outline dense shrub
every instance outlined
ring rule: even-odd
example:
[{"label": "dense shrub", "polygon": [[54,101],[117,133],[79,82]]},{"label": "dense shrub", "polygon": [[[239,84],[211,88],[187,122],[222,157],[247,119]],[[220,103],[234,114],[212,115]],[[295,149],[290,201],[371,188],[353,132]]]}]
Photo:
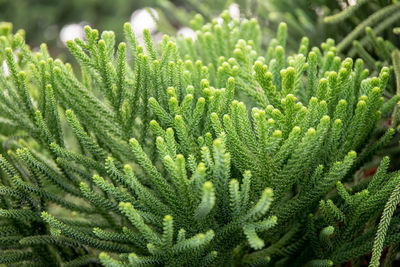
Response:
[{"label": "dense shrub", "polygon": [[[23,40],[23,33],[12,34],[7,26],[1,30],[0,55],[8,67],[0,71],[0,106],[2,141],[6,150],[0,158],[1,171],[0,225],[1,245],[0,263],[10,264],[79,266],[91,263],[112,266],[132,265],[193,266],[271,265],[275,266],[330,265],[361,259],[372,250],[371,266],[378,266],[382,249],[400,241],[399,217],[395,210],[400,193],[399,172],[388,172],[389,158],[383,159],[375,175],[360,182],[357,171],[391,140],[395,129],[387,128],[382,135],[381,121],[387,119],[400,96],[383,97],[391,71],[384,66],[377,77],[371,77],[362,60],[337,57],[333,39],[329,39],[319,47],[308,48],[308,38],[301,39],[297,54],[285,53],[287,34],[286,24],[279,24],[276,39],[271,40],[264,53],[260,28],[256,20],[234,20],[224,11],[221,24],[216,21],[203,25],[200,16],[192,24],[197,31],[197,40],[165,36],[157,46],[147,30],[143,32],[145,47],[140,45],[128,24],[123,25],[127,44],[121,42],[116,50],[114,33],[85,28],[86,39],[67,42],[68,47],[80,65],[79,70],[50,57],[44,45],[33,54]],[[392,263],[396,246],[386,258],[388,264]]]}]

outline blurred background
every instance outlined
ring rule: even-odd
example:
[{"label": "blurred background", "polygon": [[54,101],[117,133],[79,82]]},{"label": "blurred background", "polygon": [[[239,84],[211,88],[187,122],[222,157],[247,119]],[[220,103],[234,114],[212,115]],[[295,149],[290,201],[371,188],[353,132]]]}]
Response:
[{"label": "blurred background", "polygon": [[[261,22],[266,44],[270,36],[274,33],[279,22],[284,21],[288,24],[289,33],[288,49],[296,50],[302,36],[309,37],[311,45],[317,45],[328,38],[333,38],[338,42],[370,15],[386,6],[391,5],[397,2],[393,0],[374,0],[368,1],[358,0],[362,5],[339,23],[327,23],[323,21],[325,17],[336,14],[357,4],[357,0],[241,0],[235,1],[225,0],[116,0],[111,1],[99,0],[0,0],[0,21],[8,21],[13,23],[15,30],[24,29],[26,33],[26,39],[32,48],[38,47],[43,42],[47,43],[52,56],[69,57],[64,44],[66,40],[82,37],[84,24],[100,30],[113,30],[120,42],[123,38],[122,27],[124,22],[130,21],[139,36],[144,28],[150,28],[154,35],[165,33],[172,34],[178,32],[190,37],[194,36],[194,32],[189,29],[191,20],[195,14],[201,14],[205,22],[209,21],[216,17],[224,10],[228,9],[233,17],[249,18],[256,17]],[[392,33],[392,27],[385,27],[378,33],[385,36],[385,31]],[[392,24],[399,24],[400,12],[398,12],[397,19],[392,18]],[[386,34],[387,39],[393,38],[393,34]],[[348,50],[344,49],[343,54]]]}]

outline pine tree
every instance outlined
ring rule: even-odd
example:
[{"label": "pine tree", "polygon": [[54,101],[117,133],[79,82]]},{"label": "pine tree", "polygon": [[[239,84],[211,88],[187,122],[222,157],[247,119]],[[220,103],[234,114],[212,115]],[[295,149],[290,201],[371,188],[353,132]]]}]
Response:
[{"label": "pine tree", "polygon": [[[357,171],[389,142],[396,130],[389,128],[382,135],[378,123],[389,115],[400,96],[385,97],[391,68],[382,67],[377,77],[370,77],[362,59],[340,59],[334,41],[329,39],[319,47],[308,48],[308,38],[302,38],[297,54],[286,53],[287,25],[280,23],[276,36],[263,51],[260,27],[256,19],[239,21],[222,12],[222,24],[215,20],[204,25],[200,17],[196,17],[193,25],[198,40],[164,36],[159,44],[154,43],[148,30],[144,30],[144,47],[139,43],[128,23],[123,26],[127,42],[116,45],[114,32],[85,28],[85,40],[77,39],[66,44],[79,64],[80,69],[73,69],[70,64],[51,58],[44,44],[36,53],[25,44],[23,31],[12,34],[8,24],[2,27],[0,41],[0,58],[6,62],[7,70],[0,68],[0,108],[2,140],[6,150],[1,157],[0,245],[5,247],[0,256],[0,263],[20,265],[79,266],[100,263],[105,266],[198,266],[333,265],[356,259],[373,250],[372,267],[384,247],[399,242],[398,224],[400,219],[394,210],[398,200],[399,172],[388,172],[389,159],[385,157],[373,178],[357,184]],[[8,134],[11,126],[16,134]]]}]

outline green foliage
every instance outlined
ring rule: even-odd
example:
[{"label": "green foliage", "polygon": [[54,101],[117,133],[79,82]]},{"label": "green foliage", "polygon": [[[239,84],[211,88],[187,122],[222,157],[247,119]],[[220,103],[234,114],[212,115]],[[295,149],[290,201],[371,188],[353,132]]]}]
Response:
[{"label": "green foliage", "polygon": [[[302,0],[273,0],[267,1],[257,0],[243,1],[236,1],[242,17],[257,17],[261,24],[266,36],[273,38],[274,34],[271,30],[278,26],[283,21],[289,25],[289,33],[287,39],[289,51],[295,51],[298,47],[298,41],[304,36],[309,37],[311,45],[317,45],[328,38],[332,38],[339,42],[337,47],[338,51],[346,55],[354,56],[354,48],[350,47],[354,40],[358,40],[365,46],[367,37],[362,33],[366,27],[372,27],[375,34],[383,34],[383,39],[388,39],[398,45],[398,40],[392,35],[392,26],[398,26],[399,10],[399,4],[397,0],[367,1],[363,0],[353,1],[345,1],[333,0],[329,1],[317,0],[312,1]],[[185,25],[189,18],[181,15],[182,6],[190,10],[196,10],[208,21],[212,19],[214,15],[231,5],[232,1],[223,0],[215,1],[202,1],[201,3],[190,1],[176,1],[175,9],[179,10],[174,12],[171,4],[164,3],[162,7],[172,7],[164,10],[176,14],[180,24]],[[191,25],[195,24],[197,20],[192,20]],[[271,38],[263,38],[268,42]]]},{"label": "green foliage", "polygon": [[159,44],[154,43],[148,31],[144,31],[144,48],[136,39],[129,24],[123,25],[127,43],[120,43],[116,50],[114,33],[85,28],[86,39],[67,42],[68,47],[80,65],[79,71],[58,59],[53,60],[44,49],[33,53],[24,42],[22,32],[12,34],[9,29],[0,39],[0,59],[6,60],[8,75],[0,68],[1,95],[0,114],[4,120],[10,120],[19,134],[15,137],[2,130],[2,138],[7,140],[7,151],[0,159],[1,172],[0,227],[6,248],[0,256],[0,263],[79,266],[99,262],[105,266],[170,266],[317,265],[328,266],[358,259],[373,249],[375,258],[385,246],[399,243],[398,223],[400,219],[394,211],[398,198],[399,172],[388,172],[389,158],[384,158],[377,173],[364,183],[357,184],[357,171],[389,142],[395,131],[391,127],[384,133],[377,128],[392,109],[398,97],[386,98],[390,69],[384,66],[377,77],[370,77],[363,60],[341,59],[331,38],[319,47],[308,49],[308,39],[303,37],[297,54],[286,53],[287,25],[281,23],[276,36],[263,52],[260,27],[256,20],[237,20],[222,12],[222,24],[215,20],[202,26],[200,16],[196,28],[197,40],[164,36]]}]

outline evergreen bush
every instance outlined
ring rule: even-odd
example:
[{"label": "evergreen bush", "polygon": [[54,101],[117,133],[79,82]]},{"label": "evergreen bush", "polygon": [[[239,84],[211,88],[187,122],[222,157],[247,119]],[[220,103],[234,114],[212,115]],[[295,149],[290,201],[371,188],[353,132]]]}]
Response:
[{"label": "evergreen bush", "polygon": [[378,266],[383,249],[391,246],[384,264],[392,264],[400,241],[400,216],[395,210],[399,201],[400,176],[398,172],[388,172],[389,158],[383,158],[376,174],[361,181],[357,171],[390,141],[395,131],[392,127],[382,131],[382,122],[390,115],[400,96],[385,97],[391,70],[383,66],[376,77],[370,75],[362,59],[340,58],[333,40],[329,39],[319,47],[310,48],[306,37],[299,42],[298,54],[286,53],[287,25],[280,24],[275,38],[263,49],[260,27],[256,20],[234,20],[224,11],[221,24],[215,20],[204,25],[199,15],[192,21],[198,40],[165,36],[159,44],[154,44],[148,30],[143,33],[145,46],[140,45],[128,24],[123,25],[127,42],[116,46],[114,32],[106,31],[101,34],[89,27],[85,28],[85,40],[77,39],[66,44],[80,66],[79,70],[49,56],[45,44],[35,53],[25,44],[22,30],[14,35],[6,23],[1,27],[0,58],[6,61],[7,69],[0,69],[0,126],[3,154],[0,158],[1,174],[0,197],[0,263],[8,265],[67,266],[101,265],[108,266],[331,266],[364,259],[372,250],[371,266]]}]

